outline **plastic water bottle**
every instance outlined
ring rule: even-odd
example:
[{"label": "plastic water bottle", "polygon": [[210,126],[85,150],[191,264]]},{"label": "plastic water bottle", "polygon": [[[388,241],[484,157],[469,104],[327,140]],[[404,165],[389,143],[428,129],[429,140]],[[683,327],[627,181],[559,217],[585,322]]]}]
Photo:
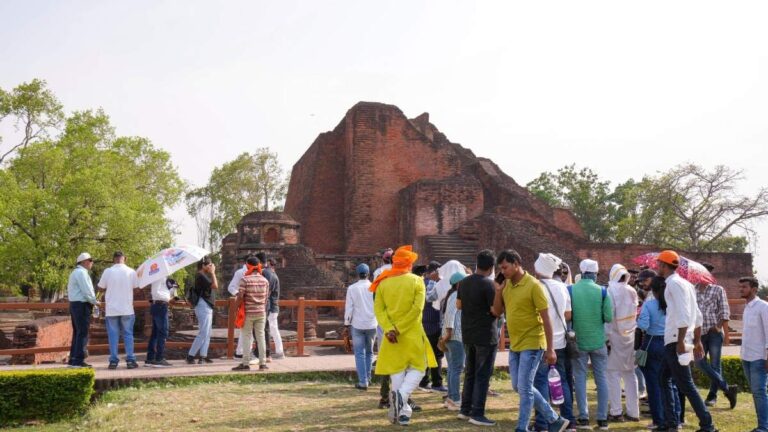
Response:
[{"label": "plastic water bottle", "polygon": [[564,395],[561,382],[561,378],[559,374],[554,365],[549,365],[548,380],[549,390],[551,402],[554,405],[560,405],[564,403]]},{"label": "plastic water bottle", "polygon": [[93,307],[92,314],[93,318],[98,319],[100,316],[100,309],[98,305],[94,305]]}]

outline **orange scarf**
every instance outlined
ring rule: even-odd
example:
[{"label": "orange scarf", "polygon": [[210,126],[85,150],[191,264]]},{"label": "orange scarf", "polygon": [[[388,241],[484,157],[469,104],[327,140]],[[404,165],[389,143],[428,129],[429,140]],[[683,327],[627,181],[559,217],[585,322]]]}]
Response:
[{"label": "orange scarf", "polygon": [[247,272],[246,270],[245,275],[246,276],[248,276],[256,272],[259,274],[262,274],[262,265],[260,264],[256,265],[258,266],[253,266],[249,264],[246,263]]},{"label": "orange scarf", "polygon": [[413,264],[418,260],[418,254],[412,251],[412,245],[406,245],[398,248],[392,258],[392,268],[385,270],[374,280],[369,289],[370,291],[375,293],[379,285],[384,279],[405,274],[410,272]]}]

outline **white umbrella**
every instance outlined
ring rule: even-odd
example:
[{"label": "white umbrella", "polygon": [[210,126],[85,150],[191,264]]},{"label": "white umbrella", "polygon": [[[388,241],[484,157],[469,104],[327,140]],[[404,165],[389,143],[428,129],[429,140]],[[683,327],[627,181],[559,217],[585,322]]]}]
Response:
[{"label": "white umbrella", "polygon": [[200,260],[210,253],[201,247],[190,245],[181,245],[165,249],[154,255],[139,266],[137,270],[137,276],[139,280],[139,286],[143,287],[170,275],[182,268],[195,263]]}]

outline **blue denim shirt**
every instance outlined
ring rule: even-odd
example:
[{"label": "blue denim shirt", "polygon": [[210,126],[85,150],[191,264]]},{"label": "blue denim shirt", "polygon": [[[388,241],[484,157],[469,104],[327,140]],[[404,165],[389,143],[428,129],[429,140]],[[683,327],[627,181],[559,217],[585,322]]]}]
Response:
[{"label": "blue denim shirt", "polygon": [[658,300],[654,298],[644,302],[639,316],[637,322],[637,326],[651,336],[664,336],[665,325],[666,317],[665,313],[660,310]]}]

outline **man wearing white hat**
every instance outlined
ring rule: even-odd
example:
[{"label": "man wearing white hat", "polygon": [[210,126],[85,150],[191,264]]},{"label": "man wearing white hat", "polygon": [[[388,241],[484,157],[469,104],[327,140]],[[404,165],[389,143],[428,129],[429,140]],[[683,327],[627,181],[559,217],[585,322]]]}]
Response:
[{"label": "man wearing white hat", "polygon": [[578,283],[572,286],[571,296],[573,329],[575,331],[580,353],[578,359],[572,359],[575,392],[578,410],[576,429],[589,429],[589,415],[586,390],[587,372],[588,361],[591,361],[597,390],[598,403],[597,424],[599,430],[608,430],[608,408],[609,396],[606,372],[608,355],[604,325],[611,322],[613,318],[612,306],[610,298],[605,289],[597,284],[596,280],[599,269],[598,262],[590,259],[585,259],[580,263],[581,277]]},{"label": "man wearing white hat", "polygon": [[68,364],[70,368],[92,367],[84,362],[86,348],[88,340],[88,333],[93,307],[97,302],[89,271],[93,265],[93,261],[89,253],[85,252],[79,255],[77,259],[77,265],[70,275],[68,282],[68,294],[69,306],[73,330],[73,334]]},{"label": "man wearing white hat", "polygon": [[[570,422],[569,428],[575,428],[576,422],[573,413],[573,398],[567,375],[571,367],[566,368],[566,362],[570,362],[566,349],[566,342],[567,322],[571,320],[572,308],[567,286],[563,283],[561,279],[554,276],[555,272],[561,268],[562,260],[553,254],[549,253],[540,253],[534,264],[535,271],[540,281],[544,285],[550,305],[548,312],[552,326],[553,342],[557,358],[556,369],[560,376],[565,401],[559,407],[560,415]],[[548,379],[549,365],[545,362],[541,362],[535,376],[534,385],[544,398],[549,400],[549,390]],[[547,430],[548,426],[545,417],[537,411],[535,422],[536,430]]]}]

